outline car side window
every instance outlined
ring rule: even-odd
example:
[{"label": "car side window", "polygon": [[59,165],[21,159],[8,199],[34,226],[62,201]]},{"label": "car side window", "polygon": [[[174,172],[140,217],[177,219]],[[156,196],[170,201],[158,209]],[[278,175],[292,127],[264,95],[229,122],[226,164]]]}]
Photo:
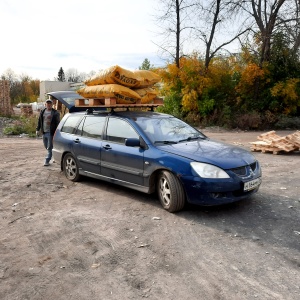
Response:
[{"label": "car side window", "polygon": [[119,143],[125,143],[125,139],[130,138],[139,138],[139,136],[137,133],[129,123],[124,120],[123,120],[116,118],[109,118],[107,129],[107,140]]},{"label": "car side window", "polygon": [[82,117],[83,116],[75,115],[70,115],[67,119],[63,125],[61,129],[61,133],[62,132],[73,134],[74,133],[79,122]]},{"label": "car side window", "polygon": [[95,116],[87,116],[85,119],[82,130],[82,136],[94,138],[102,138],[103,126],[104,128],[105,121],[105,117]]}]

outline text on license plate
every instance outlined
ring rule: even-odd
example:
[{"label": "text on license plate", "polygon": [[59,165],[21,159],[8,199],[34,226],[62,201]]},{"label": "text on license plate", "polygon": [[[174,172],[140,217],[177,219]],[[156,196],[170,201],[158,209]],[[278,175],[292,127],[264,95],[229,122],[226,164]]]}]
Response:
[{"label": "text on license plate", "polygon": [[261,184],[261,178],[258,178],[251,181],[247,182],[244,183],[244,191],[248,191],[256,188]]}]

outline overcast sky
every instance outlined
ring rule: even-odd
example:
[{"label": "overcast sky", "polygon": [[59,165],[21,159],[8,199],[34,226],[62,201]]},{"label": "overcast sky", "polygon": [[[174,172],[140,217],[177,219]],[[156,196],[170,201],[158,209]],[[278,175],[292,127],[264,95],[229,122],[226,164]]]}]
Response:
[{"label": "overcast sky", "polygon": [[46,80],[52,80],[57,76],[60,66],[65,70],[73,68],[80,72],[96,71],[115,65],[132,70],[137,69],[141,65],[145,58],[149,59],[151,64],[158,66],[163,64],[158,55],[158,47],[154,44],[158,30],[155,26],[154,15],[156,15],[154,8],[156,1],[152,0],[0,0],[0,22],[1,34],[0,57],[0,75],[10,67],[17,75],[26,74],[33,79]]}]

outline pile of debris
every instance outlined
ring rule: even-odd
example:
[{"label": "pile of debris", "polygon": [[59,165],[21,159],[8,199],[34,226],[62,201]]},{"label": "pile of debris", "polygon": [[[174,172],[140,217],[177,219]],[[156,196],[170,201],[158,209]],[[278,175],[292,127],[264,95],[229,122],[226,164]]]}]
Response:
[{"label": "pile of debris", "polygon": [[250,142],[252,151],[261,151],[264,153],[268,152],[272,152],[273,154],[277,154],[281,152],[287,152],[296,151],[300,150],[300,131],[296,131],[295,133],[287,135],[283,137],[277,135],[275,131],[270,131],[268,132],[260,135],[256,138],[260,141],[252,142]]}]

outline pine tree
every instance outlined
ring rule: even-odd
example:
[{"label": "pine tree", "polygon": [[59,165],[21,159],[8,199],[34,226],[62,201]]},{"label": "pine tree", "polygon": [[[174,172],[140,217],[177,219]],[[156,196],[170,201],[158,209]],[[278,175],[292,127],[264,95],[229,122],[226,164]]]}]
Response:
[{"label": "pine tree", "polygon": [[151,66],[150,61],[146,58],[145,58],[142,64],[139,68],[139,70],[150,70]]},{"label": "pine tree", "polygon": [[65,76],[62,66],[59,70],[58,75],[58,79],[57,77],[58,81],[65,82],[66,80],[65,81]]}]

